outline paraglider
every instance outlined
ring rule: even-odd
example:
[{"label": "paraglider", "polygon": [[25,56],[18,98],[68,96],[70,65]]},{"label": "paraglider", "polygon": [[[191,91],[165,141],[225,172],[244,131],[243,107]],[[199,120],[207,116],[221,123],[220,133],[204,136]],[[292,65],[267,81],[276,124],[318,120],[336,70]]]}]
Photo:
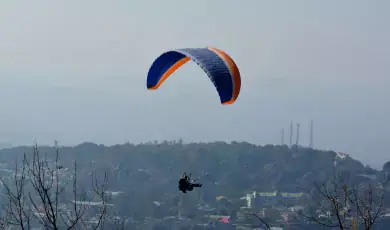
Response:
[{"label": "paraglider", "polygon": [[179,184],[178,189],[184,193],[186,193],[188,191],[192,191],[194,187],[202,187],[202,184],[197,183],[193,183],[196,181],[191,181],[190,177],[191,175],[189,176],[185,173],[183,173],[183,175],[181,179],[179,180]]},{"label": "paraglider", "polygon": [[237,99],[240,92],[241,84],[241,78],[239,70],[232,58],[222,50],[212,47],[205,48],[189,48],[172,50],[164,53],[156,59],[150,68],[147,77],[147,90],[155,90],[159,88],[169,76],[186,63],[191,60],[195,62],[200,67],[201,67],[214,85],[217,91],[222,104],[233,104]]}]

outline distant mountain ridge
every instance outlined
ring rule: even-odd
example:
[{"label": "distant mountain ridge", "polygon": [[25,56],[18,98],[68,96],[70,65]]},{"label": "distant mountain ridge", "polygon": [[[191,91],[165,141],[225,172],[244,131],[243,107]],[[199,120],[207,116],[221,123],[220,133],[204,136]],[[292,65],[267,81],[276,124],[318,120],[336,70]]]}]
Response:
[{"label": "distant mountain ridge", "polygon": [[8,148],[12,148],[14,146],[10,143],[6,142],[0,142],[0,149]]},{"label": "distant mountain ridge", "polygon": [[[281,189],[287,191],[300,192],[298,188],[305,187],[319,180],[325,180],[327,176],[332,175],[334,170],[345,171],[352,175],[376,175],[379,171],[364,166],[361,162],[351,158],[348,154],[294,146],[290,148],[285,145],[269,145],[259,146],[244,142],[228,142],[194,143],[184,144],[180,141],[165,141],[160,143],[154,142],[139,144],[122,144],[107,146],[86,142],[73,147],[60,147],[59,151],[64,164],[77,160],[79,164],[88,164],[93,160],[97,167],[108,168],[111,164],[119,170],[133,171],[137,169],[148,169],[156,177],[176,178],[184,171],[190,171],[206,183],[218,183],[219,187],[228,186],[238,186],[245,190],[268,190]],[[15,147],[0,150],[0,160],[14,155],[31,152],[31,147]],[[40,146],[41,152],[54,152],[54,148],[49,146]]]}]

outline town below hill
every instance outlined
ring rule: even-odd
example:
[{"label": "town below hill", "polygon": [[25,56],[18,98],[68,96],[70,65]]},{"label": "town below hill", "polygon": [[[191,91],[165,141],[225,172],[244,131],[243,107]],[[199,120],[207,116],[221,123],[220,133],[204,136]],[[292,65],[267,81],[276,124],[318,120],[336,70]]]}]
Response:
[{"label": "town below hill", "polygon": [[[318,223],[309,220],[303,213],[308,213],[323,220],[332,221],[330,214],[316,206],[314,200],[322,201],[326,198],[319,198],[315,191],[319,189],[319,184],[324,184],[337,178],[344,183],[358,188],[368,185],[378,188],[386,195],[389,191],[387,185],[390,163],[384,163],[383,170],[375,170],[352,158],[348,154],[331,151],[325,151],[297,146],[292,147],[272,145],[259,146],[244,142],[231,142],[195,143],[185,144],[180,141],[149,142],[137,145],[129,143],[111,146],[98,145],[93,143],[85,143],[72,147],[61,147],[39,146],[36,150],[29,146],[0,149],[0,174],[4,185],[15,180],[17,162],[21,167],[24,154],[31,161],[35,150],[50,165],[56,165],[56,169],[58,184],[64,185],[61,191],[69,194],[64,196],[62,205],[67,206],[72,203],[71,195],[73,190],[65,187],[72,186],[72,180],[77,177],[76,186],[87,193],[91,190],[91,176],[96,175],[100,176],[107,175],[105,191],[109,196],[105,228],[111,229],[119,224],[125,229],[207,229],[211,226],[215,229],[266,229],[268,225],[285,229],[317,229]],[[191,192],[184,194],[177,189],[178,182],[183,172],[191,173],[192,178],[203,184],[202,188],[196,188]],[[390,208],[390,200],[384,199],[381,205],[381,214],[374,226],[389,224],[386,216]],[[8,200],[7,191],[3,191],[1,202],[5,204]],[[98,219],[95,213],[89,215],[89,219]],[[354,222],[352,217],[345,222]],[[58,160],[56,163],[56,151],[58,151]],[[75,161],[77,166],[74,174]]]}]

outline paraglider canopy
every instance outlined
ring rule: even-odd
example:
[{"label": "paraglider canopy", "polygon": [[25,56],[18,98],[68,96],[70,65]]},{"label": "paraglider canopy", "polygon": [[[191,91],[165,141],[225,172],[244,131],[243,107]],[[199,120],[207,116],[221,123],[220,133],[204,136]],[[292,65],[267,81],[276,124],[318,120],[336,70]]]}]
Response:
[{"label": "paraglider canopy", "polygon": [[233,104],[237,99],[240,92],[241,84],[241,78],[239,70],[232,58],[223,51],[213,47],[209,47],[205,48],[188,48],[169,51],[164,53],[155,60],[149,70],[147,78],[147,90],[157,90],[171,74],[190,60],[194,61],[199,66],[203,69],[214,85],[219,95],[222,104]]}]

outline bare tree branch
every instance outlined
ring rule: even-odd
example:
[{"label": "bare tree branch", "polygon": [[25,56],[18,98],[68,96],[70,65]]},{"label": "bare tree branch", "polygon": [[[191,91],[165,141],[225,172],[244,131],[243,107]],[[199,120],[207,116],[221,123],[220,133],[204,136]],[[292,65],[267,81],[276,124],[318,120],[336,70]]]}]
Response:
[{"label": "bare tree branch", "polygon": [[[61,201],[61,196],[67,185],[60,185],[59,160],[59,150],[56,142],[55,160],[54,165],[50,163],[47,154],[42,155],[36,143],[33,148],[32,159],[28,159],[25,153],[23,159],[21,166],[16,162],[16,166],[13,179],[9,179],[12,183],[7,182],[4,178],[0,178],[2,184],[7,198],[6,204],[2,204],[4,211],[3,217],[0,221],[0,229],[9,225],[17,226],[21,229],[30,229],[33,220],[46,229],[76,229],[78,225],[82,226],[88,216],[87,199],[85,192],[79,193],[77,187],[77,165],[74,161],[74,167],[72,189],[73,202],[71,211],[65,208],[70,201],[66,200]],[[93,199],[99,199],[102,204],[98,212],[98,221],[92,229],[97,229],[102,226],[106,217],[107,207],[105,192],[107,181],[107,173],[102,184],[93,176],[93,190],[96,195]]]},{"label": "bare tree branch", "polygon": [[20,229],[30,229],[30,214],[25,208],[25,202],[26,198],[23,192],[25,187],[27,183],[26,176],[26,164],[25,166],[26,159],[26,155],[23,156],[22,166],[21,171],[18,166],[17,159],[15,166],[15,171],[12,182],[14,183],[12,189],[6,182],[3,178],[0,178],[2,184],[4,188],[5,196],[9,199],[6,205],[2,204],[5,215],[2,221],[4,225],[20,226]]},{"label": "bare tree branch", "polygon": [[349,197],[350,202],[355,206],[357,214],[357,219],[359,223],[363,225],[365,230],[372,229],[373,226],[381,216],[385,214],[385,211],[383,207],[384,196],[385,192],[380,189],[376,192],[370,183],[367,188],[361,188],[360,190],[353,186],[351,190],[351,193]]},{"label": "bare tree branch", "polygon": [[350,229],[353,225],[355,219],[359,224],[363,225],[365,230],[370,230],[377,221],[384,213],[383,205],[384,193],[383,191],[375,191],[370,183],[366,188],[360,188],[358,189],[356,185],[349,186],[341,181],[338,175],[335,172],[333,178],[329,181],[320,185],[315,184],[316,190],[319,193],[321,200],[318,205],[319,211],[326,214],[324,218],[320,218],[318,215],[299,213],[303,217],[325,227],[344,229]]}]

